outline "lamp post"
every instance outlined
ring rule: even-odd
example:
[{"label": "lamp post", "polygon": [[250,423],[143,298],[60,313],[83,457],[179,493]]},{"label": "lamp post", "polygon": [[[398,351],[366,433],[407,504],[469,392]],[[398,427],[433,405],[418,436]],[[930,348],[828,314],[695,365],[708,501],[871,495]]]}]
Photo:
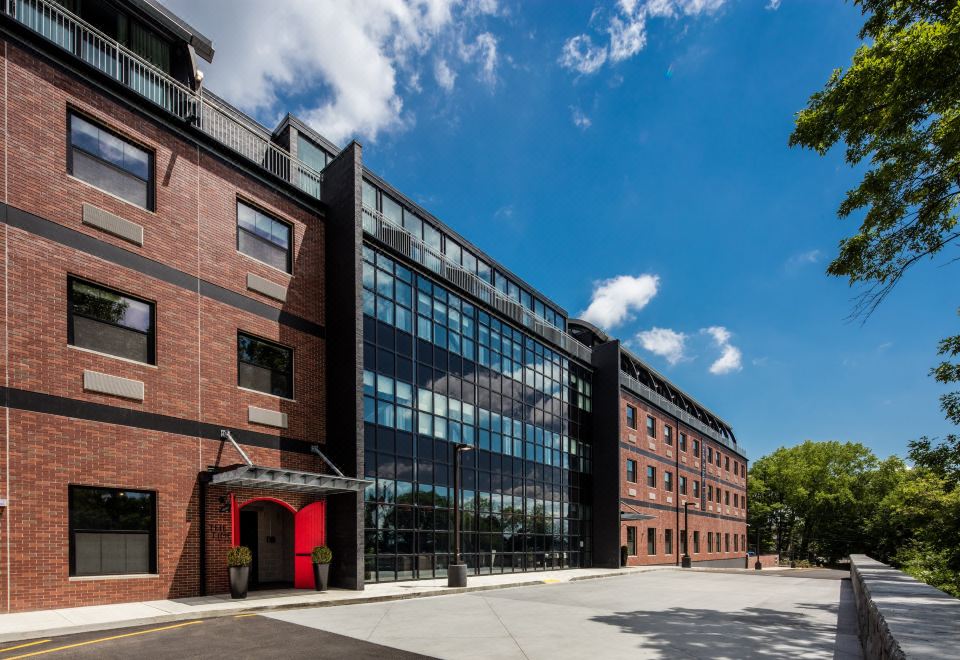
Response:
[{"label": "lamp post", "polygon": [[460,442],[454,449],[454,561],[448,568],[448,587],[465,587],[467,583],[467,565],[461,562],[460,506],[461,492],[460,482],[461,478],[461,452],[473,450],[472,446]]},{"label": "lamp post", "polygon": [[757,525],[757,539],[756,548],[757,558],[754,566],[755,570],[762,570],[762,565],[760,557],[761,552],[760,545],[761,526]]},{"label": "lamp post", "polygon": [[682,568],[691,568],[692,562],[689,552],[689,544],[690,542],[688,528],[688,517],[689,507],[695,506],[695,502],[688,501],[684,503],[684,554],[682,558]]}]

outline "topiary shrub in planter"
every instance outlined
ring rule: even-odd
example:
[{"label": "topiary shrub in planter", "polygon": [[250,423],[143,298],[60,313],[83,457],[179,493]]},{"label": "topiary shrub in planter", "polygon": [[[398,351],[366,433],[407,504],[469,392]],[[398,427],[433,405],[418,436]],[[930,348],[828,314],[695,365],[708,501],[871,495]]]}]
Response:
[{"label": "topiary shrub in planter", "polygon": [[248,590],[250,564],[252,564],[252,553],[248,547],[242,546],[234,546],[228,551],[227,560],[229,575],[231,598],[238,599],[246,598]]},{"label": "topiary shrub in planter", "polygon": [[315,546],[312,551],[313,568],[315,583],[315,587],[317,591],[327,591],[330,564],[333,558],[332,551],[326,546]]}]

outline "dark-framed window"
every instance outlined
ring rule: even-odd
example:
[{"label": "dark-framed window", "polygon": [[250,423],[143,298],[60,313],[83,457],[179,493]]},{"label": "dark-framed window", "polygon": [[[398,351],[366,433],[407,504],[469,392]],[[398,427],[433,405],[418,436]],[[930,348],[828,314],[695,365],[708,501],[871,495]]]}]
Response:
[{"label": "dark-framed window", "polygon": [[693,550],[694,554],[700,554],[700,531],[694,529],[693,534]]},{"label": "dark-framed window", "polygon": [[724,537],[724,552],[730,552],[730,534],[725,532]]},{"label": "dark-framed window", "polygon": [[626,422],[628,427],[632,429],[637,429],[637,411],[636,407],[628,404],[626,407]]},{"label": "dark-framed window", "polygon": [[707,447],[707,463],[712,463],[713,459],[713,451],[712,447],[708,446]]},{"label": "dark-framed window", "polygon": [[683,475],[679,475],[678,482],[679,494],[683,495],[687,495],[687,477]]},{"label": "dark-framed window", "polygon": [[155,347],[155,304],[72,276],[68,280],[68,344],[148,364],[156,364]]},{"label": "dark-framed window", "polygon": [[631,483],[636,483],[637,479],[637,460],[628,459],[626,463],[626,480]]},{"label": "dark-framed window", "polygon": [[627,529],[627,554],[634,557],[637,553],[637,528],[633,526],[629,526]]},{"label": "dark-framed window", "polygon": [[292,273],[292,226],[264,212],[241,200],[237,200],[237,248],[241,253],[288,273]]},{"label": "dark-framed window", "polygon": [[69,547],[71,576],[86,576],[132,574],[153,574],[157,573],[156,512],[156,492],[149,491],[70,485],[68,489],[69,509]]},{"label": "dark-framed window", "polygon": [[664,552],[667,556],[673,554],[673,529],[666,529],[664,533]]},{"label": "dark-framed window", "polygon": [[72,176],[147,210],[154,210],[155,171],[154,154],[100,124],[70,111],[67,118],[68,130],[67,170]]},{"label": "dark-framed window", "polygon": [[664,488],[666,492],[673,492],[673,474],[669,471],[664,471],[663,475],[664,477]]},{"label": "dark-framed window", "polygon": [[713,553],[713,532],[708,531],[707,536],[707,553]]},{"label": "dark-framed window", "polygon": [[647,430],[648,436],[652,438],[656,438],[656,423],[654,417],[647,415]]},{"label": "dark-framed window", "polygon": [[656,479],[656,468],[653,466],[647,466],[647,484],[649,487],[654,488],[657,486]]},{"label": "dark-framed window", "polygon": [[647,555],[656,555],[656,529],[652,527],[647,529]]},{"label": "dark-framed window", "polygon": [[692,495],[695,499],[700,497],[700,482],[697,480],[693,480]]},{"label": "dark-framed window", "polygon": [[694,438],[692,441],[692,452],[696,458],[700,458],[700,443],[698,439]]},{"label": "dark-framed window", "polygon": [[293,349],[239,331],[238,336],[238,386],[289,399],[293,399],[293,372],[294,366]]},{"label": "dark-framed window", "polygon": [[664,425],[664,440],[667,446],[672,446],[673,444],[672,427],[668,426],[669,425]]},{"label": "dark-framed window", "polygon": [[679,434],[679,450],[686,452],[687,450],[687,435],[681,431]]},{"label": "dark-framed window", "polygon": [[729,456],[725,456],[724,459],[724,469],[727,471],[731,470],[730,469],[730,461]]}]

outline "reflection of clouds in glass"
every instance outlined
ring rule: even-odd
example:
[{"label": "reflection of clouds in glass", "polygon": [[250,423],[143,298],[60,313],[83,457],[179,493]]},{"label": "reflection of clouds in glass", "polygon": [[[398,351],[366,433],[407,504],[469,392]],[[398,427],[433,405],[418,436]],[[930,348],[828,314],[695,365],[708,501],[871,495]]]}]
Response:
[{"label": "reflection of clouds in glass", "polygon": [[128,327],[147,332],[150,328],[150,305],[146,303],[134,300],[128,300],[128,305],[123,318],[123,324]]}]

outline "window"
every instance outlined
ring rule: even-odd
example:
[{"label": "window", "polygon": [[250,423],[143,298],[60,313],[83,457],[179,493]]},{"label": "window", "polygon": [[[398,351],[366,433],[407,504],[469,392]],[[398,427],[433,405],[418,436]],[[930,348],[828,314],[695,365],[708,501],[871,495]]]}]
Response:
[{"label": "window", "polygon": [[242,333],[238,333],[238,386],[289,399],[293,399],[293,353],[292,349]]},{"label": "window", "polygon": [[734,468],[734,474],[735,476],[739,476],[739,463],[735,460],[733,464]]},{"label": "window", "polygon": [[693,548],[694,554],[700,554],[700,533],[697,529],[693,533]]},{"label": "window", "polygon": [[724,552],[730,552],[730,534],[725,532],[724,537]]},{"label": "window", "polygon": [[634,406],[628,405],[626,407],[626,422],[628,427],[632,429],[637,429],[637,410]]},{"label": "window", "polygon": [[673,474],[668,471],[664,471],[664,487],[665,491],[669,492],[673,492]]},{"label": "window", "polygon": [[734,544],[734,552],[738,552],[739,550],[739,536],[735,534],[734,534],[733,538]]},{"label": "window", "polygon": [[711,484],[707,484],[706,487],[706,497],[707,501],[712,501],[713,499],[713,487]]},{"label": "window", "polygon": [[651,527],[647,531],[647,555],[656,555],[656,529]]},{"label": "window", "polygon": [[700,458],[700,444],[699,440],[694,438],[692,441],[692,452],[696,458]]},{"label": "window", "polygon": [[716,453],[716,464],[718,468],[721,466],[721,454],[718,450]]},{"label": "window", "polygon": [[664,440],[667,445],[672,446],[673,444],[672,431],[672,427],[664,425]]},{"label": "window", "polygon": [[667,556],[673,554],[673,529],[667,529],[664,533],[664,552]]},{"label": "window", "polygon": [[717,487],[715,490],[716,496],[716,501],[719,505],[720,504],[722,500],[722,492],[723,492],[721,488]]},{"label": "window", "polygon": [[697,479],[693,481],[692,495],[695,499],[700,497],[700,483]]},{"label": "window", "polygon": [[72,345],[144,363],[155,364],[155,305],[79,279],[68,278],[69,297],[68,318],[68,342]]},{"label": "window", "polygon": [[731,470],[730,469],[730,461],[729,456],[725,456],[724,459],[724,469],[727,471]]},{"label": "window", "polygon": [[707,552],[712,554],[713,550],[713,532],[708,531],[707,536]]},{"label": "window", "polygon": [[685,433],[681,432],[679,434],[679,450],[686,452],[687,450],[687,437]]},{"label": "window", "polygon": [[241,253],[288,273],[292,272],[291,263],[291,226],[276,219],[238,200],[237,205],[237,248]]},{"label": "window", "polygon": [[688,534],[687,530],[686,529],[679,531],[679,541],[680,545],[679,549],[682,555],[688,555],[687,533]]},{"label": "window", "polygon": [[679,494],[683,495],[687,495],[687,476],[679,475],[678,480]]},{"label": "window", "polygon": [[156,573],[156,496],[154,492],[78,486],[69,486],[69,532],[70,576],[80,576]]},{"label": "window", "polygon": [[627,552],[629,556],[637,556],[637,528],[632,526],[627,528]]},{"label": "window", "polygon": [[712,463],[713,457],[713,452],[712,447],[707,446],[707,461],[708,463]]},{"label": "window", "polygon": [[637,483],[637,460],[627,459],[626,477],[627,481],[631,483]]},{"label": "window", "polygon": [[656,437],[656,424],[655,419],[651,416],[647,416],[647,432],[649,437],[654,438]]},{"label": "window", "polygon": [[79,179],[129,202],[149,210],[154,210],[154,157],[152,153],[135,145],[111,131],[71,112],[68,116],[69,143],[67,167],[69,173]]},{"label": "window", "polygon": [[652,488],[656,488],[656,468],[652,466],[647,466],[647,485]]},{"label": "window", "polygon": [[734,508],[739,508],[739,497],[738,493],[734,493],[733,502],[734,500]]},{"label": "window", "polygon": [[730,505],[730,491],[729,490],[725,491],[724,492],[725,505],[728,506]]}]

